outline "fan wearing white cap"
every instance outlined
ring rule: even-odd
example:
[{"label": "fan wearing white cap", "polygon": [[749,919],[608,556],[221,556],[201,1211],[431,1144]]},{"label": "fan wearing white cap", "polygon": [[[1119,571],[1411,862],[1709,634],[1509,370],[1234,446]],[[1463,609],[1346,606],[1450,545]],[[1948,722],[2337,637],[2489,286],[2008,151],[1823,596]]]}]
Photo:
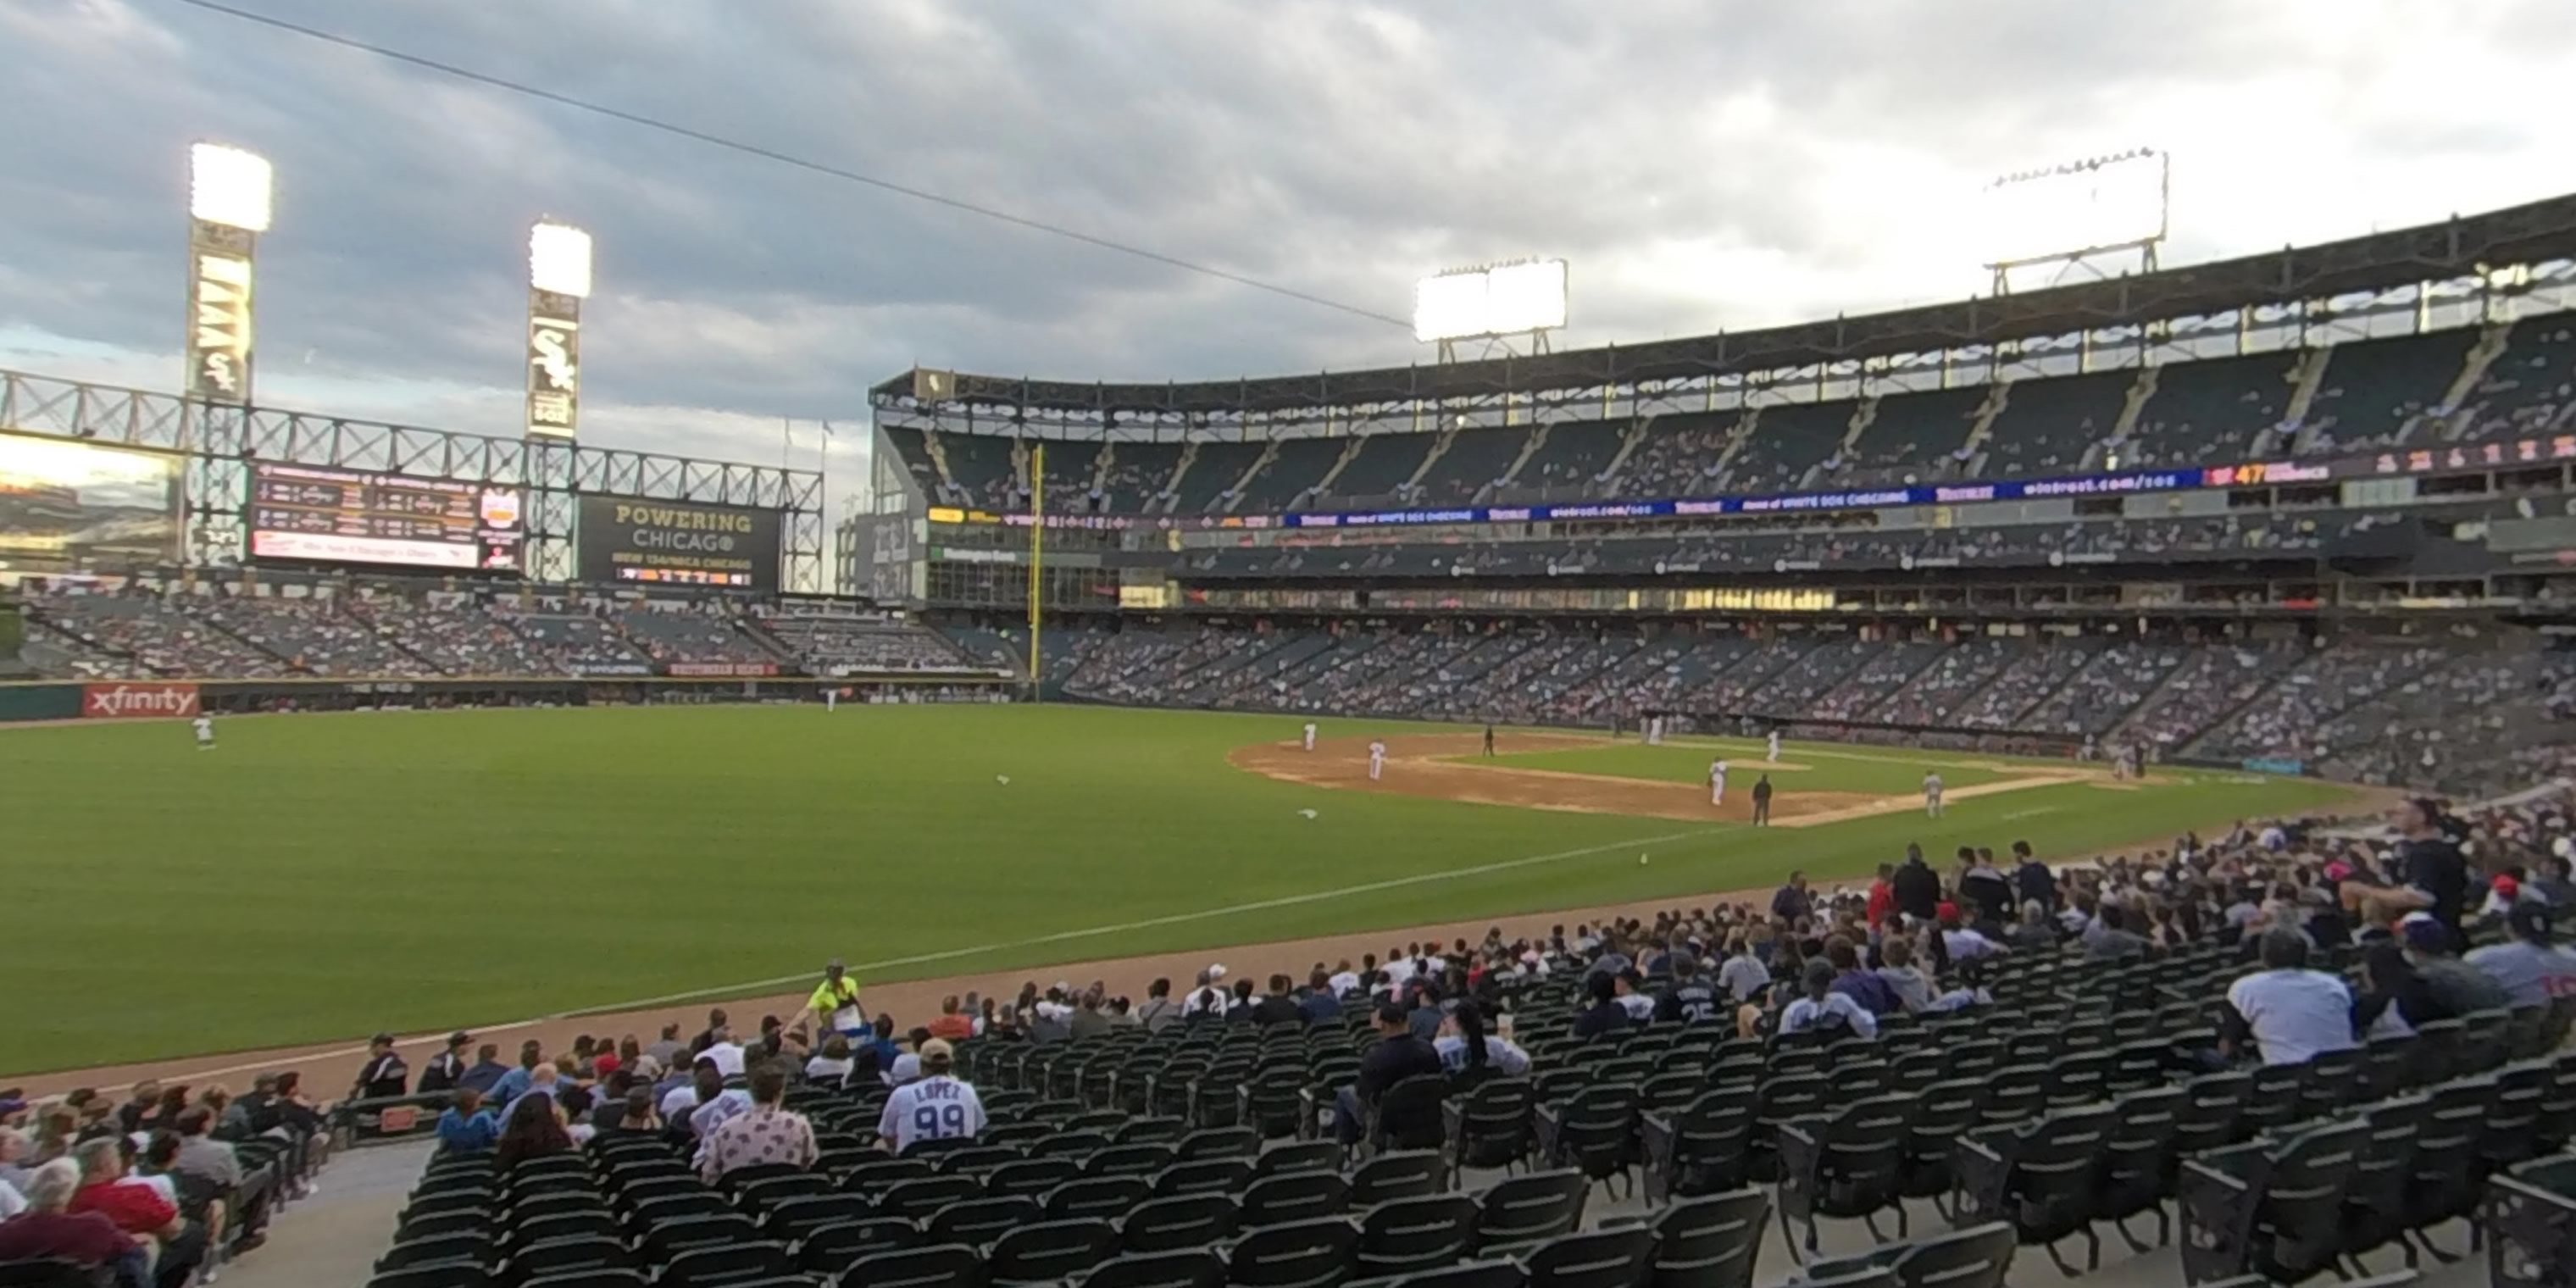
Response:
[{"label": "fan wearing white cap", "polygon": [[919,1053],[920,1079],[894,1088],[888,1099],[878,1127],[882,1145],[898,1155],[915,1142],[924,1140],[973,1139],[986,1127],[986,1115],[974,1087],[951,1076],[954,1049],[944,1040],[932,1039],[923,1043]]}]

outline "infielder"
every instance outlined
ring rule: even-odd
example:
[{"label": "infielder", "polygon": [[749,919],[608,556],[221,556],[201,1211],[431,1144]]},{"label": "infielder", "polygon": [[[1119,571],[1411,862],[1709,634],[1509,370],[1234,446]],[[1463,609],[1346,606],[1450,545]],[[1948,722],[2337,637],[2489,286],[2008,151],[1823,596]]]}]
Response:
[{"label": "infielder", "polygon": [[1386,747],[1382,739],[1373,739],[1369,745],[1368,779],[1373,782],[1381,779],[1386,755]]},{"label": "infielder", "polygon": [[1712,761],[1709,771],[1709,778],[1712,794],[1711,798],[1713,806],[1723,806],[1725,798],[1728,764],[1722,757]]},{"label": "infielder", "polygon": [[1660,716],[1649,717],[1646,726],[1646,741],[1649,746],[1662,745],[1664,730],[1664,718]]},{"label": "infielder", "polygon": [[192,722],[197,747],[201,752],[215,749],[215,734],[210,715],[201,711]]},{"label": "infielder", "polygon": [[1942,802],[1944,786],[1943,781],[1937,771],[1927,771],[1922,784],[1922,788],[1927,816],[1935,818],[1941,817],[1943,810]]},{"label": "infielder", "polygon": [[1312,752],[1315,748],[1317,736],[1317,725],[1311,721],[1304,724],[1303,729],[1303,747],[1305,751]]},{"label": "infielder", "polygon": [[1778,762],[1781,754],[1781,736],[1776,728],[1768,734],[1766,759],[1774,763]]}]

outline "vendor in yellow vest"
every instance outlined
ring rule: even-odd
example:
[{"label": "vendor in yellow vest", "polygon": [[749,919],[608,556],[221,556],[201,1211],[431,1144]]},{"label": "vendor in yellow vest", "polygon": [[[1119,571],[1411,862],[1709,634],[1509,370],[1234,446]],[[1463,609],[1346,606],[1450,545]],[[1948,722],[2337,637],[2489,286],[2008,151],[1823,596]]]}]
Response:
[{"label": "vendor in yellow vest", "polygon": [[823,980],[810,997],[806,1009],[816,1017],[816,1032],[821,1033],[838,1033],[855,1041],[870,1028],[868,1018],[859,1002],[858,984],[849,976],[843,960],[835,958],[827,963]]}]

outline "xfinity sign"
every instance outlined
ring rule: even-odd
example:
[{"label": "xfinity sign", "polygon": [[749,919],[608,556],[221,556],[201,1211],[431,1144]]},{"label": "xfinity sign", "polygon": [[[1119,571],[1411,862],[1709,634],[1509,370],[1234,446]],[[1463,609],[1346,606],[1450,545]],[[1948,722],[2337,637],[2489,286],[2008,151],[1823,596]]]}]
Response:
[{"label": "xfinity sign", "polygon": [[82,715],[86,718],[111,719],[144,718],[188,718],[200,713],[199,687],[193,683],[142,683],[86,684],[83,689]]}]

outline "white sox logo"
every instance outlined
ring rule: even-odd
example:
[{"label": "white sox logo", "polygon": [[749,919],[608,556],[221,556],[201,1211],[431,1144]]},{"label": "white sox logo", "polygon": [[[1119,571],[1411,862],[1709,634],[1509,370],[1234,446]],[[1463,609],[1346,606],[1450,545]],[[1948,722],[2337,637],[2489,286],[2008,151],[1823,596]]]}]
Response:
[{"label": "white sox logo", "polygon": [[184,718],[196,715],[200,709],[198,685],[185,683],[122,683],[84,685],[83,714],[89,718]]},{"label": "white sox logo", "polygon": [[578,367],[571,351],[572,333],[570,324],[542,318],[532,325],[530,361],[541,375],[547,389],[568,393],[578,393]]}]

